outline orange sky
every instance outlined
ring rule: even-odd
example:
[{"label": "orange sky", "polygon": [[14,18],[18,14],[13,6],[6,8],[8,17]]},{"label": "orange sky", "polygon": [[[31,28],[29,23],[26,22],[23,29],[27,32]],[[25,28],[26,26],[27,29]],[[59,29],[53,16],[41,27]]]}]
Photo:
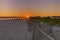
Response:
[{"label": "orange sky", "polygon": [[58,12],[52,12],[48,11],[50,12],[46,11],[48,12],[44,11],[41,11],[37,12],[37,10],[33,12],[28,9],[23,9],[22,12],[14,10],[4,9],[0,11],[0,16],[60,16],[60,13]]},{"label": "orange sky", "polygon": [[[14,0],[16,1],[12,0],[1,0],[0,3],[0,16],[28,16],[26,15],[31,16],[60,16],[60,0]],[[2,5],[1,6],[1,4],[2,4]]]},{"label": "orange sky", "polygon": [[60,16],[60,14],[31,14],[25,13],[27,14],[0,14],[0,16]]}]

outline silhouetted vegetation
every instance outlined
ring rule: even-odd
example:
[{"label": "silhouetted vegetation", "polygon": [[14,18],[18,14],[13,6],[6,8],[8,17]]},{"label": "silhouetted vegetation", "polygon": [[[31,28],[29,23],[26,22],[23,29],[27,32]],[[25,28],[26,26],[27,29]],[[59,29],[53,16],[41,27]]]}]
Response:
[{"label": "silhouetted vegetation", "polygon": [[30,17],[30,20],[33,21],[39,22],[41,18],[40,16],[36,16],[34,17]]},{"label": "silhouetted vegetation", "polygon": [[60,19],[51,19],[51,17],[47,16],[49,17],[44,17],[36,16],[34,17],[30,17],[30,19],[29,20],[33,22],[51,22],[53,26],[54,25],[60,25]]},{"label": "silhouetted vegetation", "polygon": [[46,19],[51,19],[49,16],[47,17],[44,18]]}]

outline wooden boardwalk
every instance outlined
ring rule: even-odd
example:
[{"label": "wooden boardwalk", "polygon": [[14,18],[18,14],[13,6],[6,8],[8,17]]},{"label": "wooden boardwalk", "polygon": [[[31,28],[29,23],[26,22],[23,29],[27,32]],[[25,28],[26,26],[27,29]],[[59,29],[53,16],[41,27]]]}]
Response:
[{"label": "wooden boardwalk", "polygon": [[32,32],[29,32],[28,29],[28,25],[25,20],[0,20],[0,40],[32,40]]}]

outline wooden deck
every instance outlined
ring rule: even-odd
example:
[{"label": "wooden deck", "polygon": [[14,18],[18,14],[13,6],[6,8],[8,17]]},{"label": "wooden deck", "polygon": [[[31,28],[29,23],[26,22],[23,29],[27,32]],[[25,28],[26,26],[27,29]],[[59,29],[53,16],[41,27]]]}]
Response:
[{"label": "wooden deck", "polygon": [[32,40],[32,32],[29,32],[28,29],[28,25],[25,20],[0,20],[0,40]]}]

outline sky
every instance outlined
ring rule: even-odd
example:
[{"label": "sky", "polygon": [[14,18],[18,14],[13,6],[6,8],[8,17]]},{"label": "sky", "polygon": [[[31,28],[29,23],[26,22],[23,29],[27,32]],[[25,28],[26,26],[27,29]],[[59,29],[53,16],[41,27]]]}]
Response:
[{"label": "sky", "polygon": [[34,16],[60,16],[60,0],[0,0],[0,16],[21,16],[25,15]]}]

